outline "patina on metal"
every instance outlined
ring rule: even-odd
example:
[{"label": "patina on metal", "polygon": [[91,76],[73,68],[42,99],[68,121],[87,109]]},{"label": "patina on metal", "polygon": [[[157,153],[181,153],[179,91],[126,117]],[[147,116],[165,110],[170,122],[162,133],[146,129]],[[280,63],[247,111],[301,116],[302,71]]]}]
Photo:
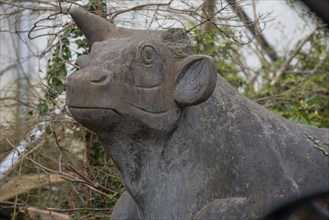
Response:
[{"label": "patina on metal", "polygon": [[211,57],[203,55],[192,55],[190,39],[181,29],[174,29],[158,31],[144,30],[131,30],[116,27],[104,19],[88,12],[78,9],[73,9],[69,13],[92,45],[90,54],[79,58],[77,63],[82,68],[68,77],[66,87],[66,103],[73,117],[80,123],[98,134],[105,148],[112,158],[119,170],[126,190],[116,205],[112,215],[112,219],[258,219],[278,205],[318,189],[329,189],[329,158],[324,153],[328,152],[329,130],[295,124],[279,116],[242,96],[234,89],[217,73],[214,61]]}]

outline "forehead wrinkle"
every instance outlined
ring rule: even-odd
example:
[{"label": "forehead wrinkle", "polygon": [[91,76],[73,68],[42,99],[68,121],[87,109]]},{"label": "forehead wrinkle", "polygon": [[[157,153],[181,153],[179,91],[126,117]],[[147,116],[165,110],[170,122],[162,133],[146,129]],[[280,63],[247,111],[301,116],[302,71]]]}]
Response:
[{"label": "forehead wrinkle", "polygon": [[99,53],[105,53],[117,51],[123,50],[125,48],[130,47],[135,43],[131,41],[133,40],[129,38],[123,38],[125,39],[113,40],[109,40],[101,42],[98,42],[93,45],[91,51],[92,54]]},{"label": "forehead wrinkle", "polygon": [[95,50],[104,49],[104,47],[109,48],[110,46],[111,50],[113,50],[121,48],[122,46],[127,47],[144,42],[153,40],[154,41],[159,41],[161,42],[162,31],[138,31],[140,32],[135,32],[133,36],[131,37],[124,37],[120,36],[116,37],[117,36],[107,38],[107,39],[101,42],[95,42],[92,47],[92,51]]}]

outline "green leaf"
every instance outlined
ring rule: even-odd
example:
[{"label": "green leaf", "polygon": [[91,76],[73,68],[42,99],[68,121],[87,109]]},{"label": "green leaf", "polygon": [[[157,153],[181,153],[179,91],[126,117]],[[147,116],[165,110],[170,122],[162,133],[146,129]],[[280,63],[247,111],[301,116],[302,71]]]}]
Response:
[{"label": "green leaf", "polygon": [[37,108],[40,115],[43,116],[47,114],[48,110],[48,105],[45,103],[42,102],[38,104]]}]

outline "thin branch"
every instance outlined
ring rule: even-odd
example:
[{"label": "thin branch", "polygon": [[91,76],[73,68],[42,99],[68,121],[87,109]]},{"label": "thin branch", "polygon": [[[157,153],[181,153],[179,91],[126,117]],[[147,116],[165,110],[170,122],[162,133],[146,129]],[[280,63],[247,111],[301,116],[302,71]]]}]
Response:
[{"label": "thin branch", "polygon": [[271,85],[273,86],[274,85],[278,82],[283,73],[286,71],[294,57],[299,53],[302,48],[311,38],[316,32],[319,28],[319,26],[318,26],[309,34],[296,46],[294,50],[290,51],[290,52],[283,63],[278,70],[274,75],[273,79],[270,84]]},{"label": "thin branch", "polygon": [[275,51],[271,45],[270,45],[266,39],[261,33],[258,27],[259,20],[256,20],[252,21],[252,20],[246,13],[236,0],[227,0],[236,14],[249,30],[255,38],[257,42],[274,62],[275,61],[279,58],[278,57]]},{"label": "thin branch", "polygon": [[70,164],[68,165],[70,169],[74,172],[85,181],[86,184],[93,187],[97,189],[99,189],[106,192],[107,193],[115,193],[115,191],[108,188],[102,186],[98,183],[94,183],[90,180],[84,176],[72,166]]},{"label": "thin branch", "polygon": [[109,195],[97,189],[95,186],[91,185],[84,181],[77,179],[73,179],[63,176],[62,178],[68,181],[73,182],[81,183],[83,184],[90,189],[95,192],[105,197],[106,198],[110,197],[109,196]]},{"label": "thin branch", "polygon": [[0,102],[3,101],[8,100],[12,100],[17,102],[21,104],[34,109],[37,110],[37,108],[29,103],[27,103],[18,99],[14,97],[3,97],[5,98],[0,98]]},{"label": "thin branch", "polygon": [[163,6],[167,6],[169,7],[172,1],[172,0],[167,3],[154,3],[139,5],[131,8],[118,11],[112,15],[111,20],[113,21],[115,18],[116,17],[121,14],[131,11],[143,10],[146,7],[158,6],[157,7]]},{"label": "thin branch", "polygon": [[83,211],[111,211],[114,209],[110,208],[81,208],[65,209],[51,208],[47,208],[47,210],[51,211],[64,212],[68,212]]}]

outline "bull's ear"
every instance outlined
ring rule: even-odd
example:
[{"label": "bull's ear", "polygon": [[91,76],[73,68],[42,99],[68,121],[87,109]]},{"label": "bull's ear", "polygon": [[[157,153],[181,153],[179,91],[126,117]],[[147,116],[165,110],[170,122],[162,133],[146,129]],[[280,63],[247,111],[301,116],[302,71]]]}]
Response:
[{"label": "bull's ear", "polygon": [[180,73],[177,79],[177,85],[175,90],[174,95],[176,101],[180,106],[184,106],[195,105],[203,102],[207,100],[212,94],[216,85],[217,77],[216,67],[213,58],[208,56],[202,55],[193,55],[184,59],[180,64]]}]

